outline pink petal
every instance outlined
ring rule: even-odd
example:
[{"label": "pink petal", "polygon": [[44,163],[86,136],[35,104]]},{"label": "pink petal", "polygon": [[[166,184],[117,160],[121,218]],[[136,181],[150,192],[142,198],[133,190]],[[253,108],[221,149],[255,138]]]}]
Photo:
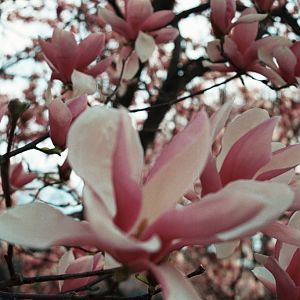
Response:
[{"label": "pink petal", "polygon": [[276,60],[279,66],[280,71],[280,75],[289,83],[294,83],[295,81],[295,68],[297,64],[297,58],[294,54],[288,47],[281,46],[274,49],[274,57]]},{"label": "pink petal", "polygon": [[140,144],[138,135],[136,131],[132,130],[132,125],[125,112],[122,115],[121,121],[119,125],[118,133],[116,138],[117,142],[113,154],[113,182],[117,209],[117,213],[114,219],[116,225],[124,231],[128,231],[136,221],[141,209],[142,203],[142,192],[140,184],[143,164],[143,150]]},{"label": "pink petal", "polygon": [[[246,23],[246,24],[248,23],[259,22],[263,20],[267,17],[267,14],[263,14],[249,13],[251,14],[246,14],[241,16],[237,21],[232,24],[232,26],[236,26],[237,24]],[[247,10],[251,11],[250,10],[254,11],[256,10],[252,8],[251,10],[251,8]]]},{"label": "pink petal", "polygon": [[140,28],[141,31],[147,32],[156,30],[166,26],[174,19],[175,15],[175,13],[170,10],[161,10],[154,13],[150,16],[144,21],[143,22]]},{"label": "pink petal", "polygon": [[73,120],[79,116],[87,107],[88,101],[86,95],[83,95],[69,100],[65,103],[72,114],[72,116]]},{"label": "pink petal", "polygon": [[37,174],[34,172],[26,173],[23,168],[22,163],[19,163],[15,165],[11,165],[10,172],[10,183],[13,187],[17,188],[21,188],[32,181],[36,178],[37,178]]},{"label": "pink petal", "polygon": [[65,103],[60,99],[55,99],[50,101],[50,103],[48,107],[49,111],[49,115],[50,135],[52,140],[54,144],[60,147],[64,147],[66,143],[67,134],[72,121],[72,114]]},{"label": "pink petal", "polygon": [[213,71],[222,72],[233,72],[235,69],[231,66],[227,66],[226,64],[220,63],[214,63],[204,62],[204,64],[203,65]]},{"label": "pink petal", "polygon": [[84,74],[85,73],[94,77],[94,78],[101,74],[102,73],[106,71],[111,64],[112,63],[112,59],[113,58],[109,57],[102,60],[95,65],[86,70],[85,70]]},{"label": "pink petal", "polygon": [[140,66],[139,59],[136,53],[137,52],[132,52],[130,56],[128,58],[125,63],[123,75],[123,79],[127,80],[131,80],[135,75],[138,71]]},{"label": "pink petal", "polygon": [[225,54],[228,59],[232,62],[233,62],[235,68],[236,67],[242,69],[246,66],[244,66],[244,61],[242,53],[239,51],[238,46],[235,42],[234,40],[227,36],[225,36],[224,49]]},{"label": "pink petal", "polygon": [[21,205],[8,210],[0,215],[0,238],[8,242],[32,248],[47,248],[54,245],[76,246],[89,245],[93,246],[95,242],[95,237],[86,223],[73,220],[73,219],[64,215],[59,211],[45,204],[36,202],[32,204]]},{"label": "pink petal", "polygon": [[104,45],[105,41],[105,37],[103,34],[99,33],[94,33],[90,35],[79,43],[79,52],[78,54],[79,58],[76,68],[80,71],[81,71],[88,66],[91,62],[95,60],[98,55],[102,52]]},{"label": "pink petal", "polygon": [[259,169],[270,161],[271,157],[271,148],[272,136],[274,128],[278,122],[278,118],[273,118],[263,122],[261,124],[250,130],[235,143],[230,150],[224,160],[220,173],[223,185],[224,185],[231,181],[239,179],[251,179]]},{"label": "pink petal", "polygon": [[216,193],[207,195],[200,201],[183,208],[170,210],[160,217],[144,232],[144,239],[157,233],[163,240],[182,239],[184,240],[193,239],[199,244],[211,243],[220,241],[230,240],[249,235],[259,230],[266,224],[275,219],[289,206],[292,201],[293,195],[289,188],[282,184],[250,181],[235,181]]},{"label": "pink petal", "polygon": [[[143,206],[140,219],[146,218],[150,222],[156,219],[162,213],[175,206],[177,202],[189,188],[204,167],[210,148],[211,144],[209,122],[207,116],[204,112],[200,112],[196,116],[188,125],[184,130],[175,136],[168,146],[165,147],[148,176],[148,180],[144,188],[144,197]],[[180,176],[177,176],[178,170],[180,170]]]},{"label": "pink petal", "polygon": [[164,28],[151,32],[151,35],[154,37],[156,45],[157,44],[162,44],[166,43],[171,42],[176,39],[179,33],[179,31],[175,28]]},{"label": "pink petal", "polygon": [[276,176],[278,176],[297,166],[300,162],[300,145],[292,145],[285,148],[276,151],[272,153],[272,157],[268,164],[264,165],[257,173],[255,176],[257,180],[268,180]]},{"label": "pink petal", "polygon": [[127,4],[126,17],[127,22],[129,22],[132,28],[138,28],[140,31],[140,28],[143,22],[149,17],[153,14],[153,8],[150,0],[129,0]]},{"label": "pink petal", "polygon": [[57,71],[56,52],[56,48],[52,43],[44,41],[40,39],[39,40],[39,44],[43,53],[45,57],[46,61],[50,67],[52,69]]},{"label": "pink petal", "polygon": [[207,194],[216,192],[222,188],[222,182],[216,166],[216,162],[214,157],[210,154],[208,157],[206,165],[203,171],[200,175],[201,187],[202,185],[201,195],[203,196]]},{"label": "pink petal", "polygon": [[[72,250],[68,250],[70,251],[66,251],[60,259],[57,268],[57,274],[65,274],[68,266],[75,260],[75,258]],[[62,286],[64,282],[65,281],[61,280],[59,281],[58,282],[60,292],[61,290]]]},{"label": "pink petal", "polygon": [[257,108],[253,108],[248,110],[237,117],[230,123],[228,125],[225,131],[222,141],[222,149],[220,153],[217,158],[217,163],[218,169],[220,169],[225,157],[228,153],[234,144],[244,135],[250,130],[269,118],[267,111],[262,109]]},{"label": "pink petal", "polygon": [[78,52],[78,47],[74,35],[70,32],[58,29],[55,29],[53,33],[52,43],[56,50],[55,55],[55,60],[57,64],[57,68],[59,72],[63,79],[64,84],[65,83],[70,81],[71,75],[77,64]]},{"label": "pink petal", "polygon": [[259,279],[267,289],[269,289],[274,295],[276,292],[276,282],[274,277],[271,272],[264,267],[256,267],[251,271],[254,273],[255,277]]}]

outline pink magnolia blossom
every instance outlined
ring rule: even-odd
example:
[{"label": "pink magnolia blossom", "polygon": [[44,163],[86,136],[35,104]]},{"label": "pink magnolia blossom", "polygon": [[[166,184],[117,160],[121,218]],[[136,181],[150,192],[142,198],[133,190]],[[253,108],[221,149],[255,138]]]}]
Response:
[{"label": "pink magnolia blossom", "polygon": [[[275,127],[278,121],[277,117],[270,118],[267,112],[262,109],[254,108],[245,112],[228,124],[225,130],[222,142],[222,149],[216,156],[211,153],[204,170],[200,175],[202,187],[201,195],[206,197],[213,193],[220,192],[229,185],[242,180],[254,184],[260,182],[265,182],[266,186],[270,185],[269,191],[274,188],[272,187],[275,182],[281,183],[283,188],[289,190],[292,195],[289,199],[277,195],[277,204],[273,203],[274,212],[277,211],[278,216],[284,211],[278,207],[283,205],[288,210],[296,199],[295,194],[288,185],[294,173],[294,167],[298,165],[300,161],[300,145],[285,146],[279,143],[272,143],[272,135]],[[227,103],[211,118],[212,128],[212,134],[214,138],[224,126],[231,109],[232,103]],[[265,221],[265,226],[261,226],[261,230],[272,236],[276,236],[280,234],[277,222],[273,223],[274,219],[269,219],[269,223]],[[218,256],[226,256],[232,253],[238,243],[234,242],[220,246]],[[300,245],[300,240],[296,237],[292,235],[287,235],[286,239],[291,241]],[[258,213],[256,222],[260,222],[259,219],[264,216]]]},{"label": "pink magnolia blossom", "polygon": [[[224,37],[224,42],[222,45],[221,40],[215,40],[209,43],[207,49],[208,55],[213,64],[208,63],[207,66],[213,70],[223,72],[232,72],[234,71],[239,72],[252,71],[260,74],[268,78],[277,86],[281,86],[285,84],[284,80],[280,76],[277,71],[271,68],[267,68],[260,54],[262,48],[264,53],[268,53],[278,46],[288,46],[291,42],[287,39],[279,37],[268,37],[257,40],[256,39],[259,24],[257,20],[250,23],[241,22],[235,25],[230,34]],[[250,17],[255,14],[256,10],[253,8],[249,8],[244,10],[241,17]],[[228,63],[219,63],[225,60],[224,59],[228,60]]]},{"label": "pink magnolia blossom", "polygon": [[[58,265],[58,274],[75,274],[81,272],[87,272],[99,270],[103,269],[104,265],[104,259],[103,254],[99,253],[95,255],[90,255],[82,256],[76,259],[72,250],[65,253],[61,258]],[[70,279],[62,281],[59,281],[59,291],[63,292],[84,286],[94,281],[98,277],[94,276],[90,276],[92,277],[87,277],[75,279]]]},{"label": "pink magnolia blossom", "polygon": [[251,9],[250,13],[245,14],[243,13],[241,17],[236,21],[232,22],[236,12],[236,0],[211,0],[210,4],[211,6],[211,21],[214,33],[218,37],[224,36],[224,35],[229,33],[233,27],[239,24],[244,23],[249,23],[258,22],[266,18],[267,14],[257,14],[255,9]]},{"label": "pink magnolia blossom", "polygon": [[198,299],[196,292],[192,289],[191,284],[176,270],[163,261],[168,253],[185,245],[203,245],[237,238],[255,232],[269,221],[274,219],[289,206],[293,198],[293,193],[283,184],[239,180],[228,185],[219,192],[211,193],[198,202],[185,207],[178,207],[178,201],[205,166],[211,143],[209,123],[206,113],[200,112],[183,131],[176,135],[163,151],[150,171],[146,179],[142,179],[143,159],[143,152],[137,132],[133,129],[130,118],[124,110],[115,110],[99,106],[86,110],[74,123],[69,132],[68,144],[69,148],[69,160],[74,170],[85,181],[84,196],[84,205],[87,222],[76,221],[48,205],[37,203],[19,206],[0,215],[0,238],[10,242],[36,248],[44,248],[53,245],[65,245],[69,246],[80,245],[93,246],[110,254],[114,259],[135,271],[150,270],[161,284],[166,299]]},{"label": "pink magnolia blossom", "polygon": [[174,28],[165,28],[172,20],[176,14],[169,10],[163,10],[155,12],[154,11],[150,0],[125,0],[125,8],[124,19],[118,16],[113,12],[105,8],[100,9],[99,14],[104,21],[111,25],[113,31],[119,34],[131,43],[134,43],[134,48],[138,56],[142,62],[147,61],[153,53],[156,44],[166,43],[175,39],[178,34],[178,30]]},{"label": "pink magnolia blossom", "polygon": [[[286,45],[277,45],[276,47],[268,48],[260,48],[259,52],[259,56],[262,61],[278,74],[279,74],[286,84],[293,84],[297,83],[300,84],[300,41],[299,41],[292,44],[287,42]],[[276,64],[274,61],[275,58]]]},{"label": "pink magnolia blossom", "polygon": [[[252,271],[255,275],[268,289],[277,294],[277,300],[283,300],[287,299],[294,300],[300,300],[300,271],[299,267],[300,259],[300,251],[299,247],[277,241],[275,248],[275,257],[269,257],[261,255],[256,255],[257,261],[263,264],[263,267],[257,267]],[[288,227],[292,230],[294,229],[298,231],[300,227],[300,212],[294,213],[289,222]]]},{"label": "pink magnolia blossom", "polygon": [[74,70],[76,70],[91,76],[94,77],[105,71],[111,62],[111,58],[107,58],[90,67],[89,66],[100,54],[104,46],[105,36],[99,33],[94,33],[90,35],[78,44],[75,39],[73,33],[59,29],[54,29],[51,42],[40,40],[39,42],[44,55],[48,64],[52,70],[52,74],[51,78],[60,80],[66,84],[71,83],[71,76]]},{"label": "pink magnolia blossom", "polygon": [[87,107],[87,96],[81,96],[66,101],[65,103],[60,99],[56,99],[50,100],[50,103],[48,107],[49,111],[49,116],[50,136],[54,145],[64,148],[66,144],[67,135],[70,127],[72,123]]}]

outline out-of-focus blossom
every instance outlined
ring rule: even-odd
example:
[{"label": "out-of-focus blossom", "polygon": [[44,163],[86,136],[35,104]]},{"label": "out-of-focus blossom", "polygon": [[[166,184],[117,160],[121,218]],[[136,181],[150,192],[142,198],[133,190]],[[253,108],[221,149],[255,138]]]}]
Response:
[{"label": "out-of-focus blossom", "polygon": [[[259,11],[263,12],[267,12],[271,11],[274,6],[274,5],[276,1],[274,0],[254,0],[254,2]],[[279,4],[277,5],[282,6],[285,4],[286,0],[278,0]]]},{"label": "out-of-focus blossom", "polygon": [[[277,45],[276,47],[268,48],[261,47],[258,52],[259,58],[263,62],[267,65],[278,74],[280,75],[286,84],[293,84],[297,83],[300,84],[300,41],[293,43],[293,44],[287,40],[286,45]],[[273,61],[276,60],[276,63]]]},{"label": "out-of-focus blossom", "polygon": [[[252,71],[263,75],[272,81],[273,84],[277,86],[281,86],[285,84],[285,82],[277,71],[265,66],[266,63],[262,56],[260,50],[261,49],[262,53],[270,53],[277,47],[281,46],[285,47],[291,44],[290,40],[280,37],[268,37],[256,40],[259,22],[255,21],[250,23],[239,23],[235,25],[230,34],[225,36],[223,44],[219,39],[209,42],[207,48],[208,56],[213,63],[207,63],[207,65],[210,69],[221,72],[239,72]],[[256,11],[254,8],[247,8],[242,13],[242,17],[252,16]],[[228,63],[223,63],[224,60],[228,60]]]},{"label": "out-of-focus blossom", "polygon": [[89,66],[101,53],[103,49],[105,40],[104,34],[96,33],[91,34],[77,45],[74,35],[70,32],[59,29],[54,29],[51,42],[40,40],[40,45],[47,62],[53,72],[51,78],[60,80],[66,84],[71,83],[71,76],[74,70],[76,70],[91,76],[95,77],[105,71],[111,62],[111,58],[107,58],[99,62],[92,66]]},{"label": "out-of-focus blossom", "polygon": [[[82,256],[76,259],[72,250],[65,253],[61,258],[58,265],[58,274],[74,274],[82,272],[87,272],[99,270],[103,269],[104,265],[104,259],[103,254],[99,253],[95,255],[90,255]],[[62,281],[59,281],[59,291],[64,292],[85,286],[93,281],[98,277],[92,275],[91,277],[87,277],[74,279],[70,279]]]},{"label": "out-of-focus blossom", "polygon": [[[300,271],[299,267],[300,259],[300,248],[295,246],[277,241],[275,248],[275,256],[267,257],[257,253],[256,257],[257,261],[263,264],[263,267],[257,267],[252,271],[255,275],[268,289],[277,294],[277,300],[283,300],[287,299],[292,300],[300,300]],[[295,230],[299,231],[300,227],[300,212],[294,213],[289,222],[288,226],[291,230]]]},{"label": "out-of-focus blossom", "polygon": [[236,12],[236,0],[211,0],[210,5],[211,3],[211,21],[214,33],[218,37],[224,36],[224,35],[229,33],[233,27],[239,24],[244,23],[242,24],[249,23],[258,22],[266,18],[267,14],[257,14],[255,9],[253,9],[246,14],[242,14],[240,18],[236,22],[232,22]]},{"label": "out-of-focus blossom", "polygon": [[48,107],[49,111],[49,116],[50,136],[54,145],[64,148],[66,144],[67,135],[70,127],[72,123],[87,107],[87,97],[85,95],[70,99],[65,102],[58,98],[51,100]]},{"label": "out-of-focus blossom", "polygon": [[118,16],[113,12],[105,8],[101,8],[99,11],[99,16],[106,22],[111,25],[113,31],[119,34],[131,43],[135,43],[133,47],[142,63],[143,62],[147,61],[151,56],[155,49],[155,45],[169,42],[174,40],[178,34],[178,30],[174,28],[165,28],[173,19],[175,15],[171,10],[163,10],[155,12],[154,11],[150,0],[125,0],[125,6],[124,19]]},{"label": "out-of-focus blossom", "polygon": [[[272,189],[276,188],[276,182],[281,183],[277,188],[286,190],[286,194],[281,195],[277,194],[277,202],[270,203],[272,212],[277,211],[278,216],[293,205],[293,201],[296,201],[295,194],[288,185],[294,173],[294,167],[298,165],[300,161],[300,145],[285,146],[280,143],[272,143],[272,137],[274,129],[279,119],[276,117],[270,118],[267,112],[262,109],[254,108],[245,112],[228,124],[225,130],[222,142],[222,149],[216,156],[211,153],[206,166],[200,177],[202,188],[202,196],[208,196],[212,193],[220,192],[230,184],[242,180],[254,185],[263,181],[267,187],[266,196]],[[227,103],[211,118],[212,130],[212,136],[215,137],[224,126],[232,106],[232,103]],[[233,251],[238,243],[234,242],[232,243],[220,245],[218,251],[218,256],[227,256]],[[272,236],[276,236],[280,234],[276,224],[271,221],[260,228]],[[285,238],[300,245],[300,240],[291,235],[287,235]],[[257,217],[256,222],[260,222],[260,218],[264,218],[261,213]],[[262,198],[263,194],[257,196]]]},{"label": "out-of-focus blossom", "polygon": [[34,180],[37,176],[38,175],[34,172],[25,172],[23,166],[21,162],[20,163],[14,164],[10,166],[10,184],[11,184],[13,188],[18,189],[22,188],[25,185],[29,183]]},{"label": "out-of-focus blossom", "polygon": [[10,210],[0,216],[0,238],[12,243],[41,248],[57,245],[84,245],[97,247],[134,271],[150,270],[161,284],[166,299],[199,299],[187,280],[175,269],[163,262],[167,254],[186,245],[207,244],[236,238],[254,233],[271,220],[275,219],[289,206],[293,199],[293,193],[283,184],[239,180],[229,184],[218,192],[207,195],[200,201],[185,207],[178,207],[178,201],[205,166],[211,145],[209,121],[205,113],[201,111],[182,132],[176,135],[170,143],[162,152],[144,182],[142,177],[143,161],[143,152],[137,133],[132,127],[131,120],[124,110],[115,110],[104,107],[95,107],[84,112],[72,126],[68,137],[69,160],[74,170],[85,181],[84,196],[84,205],[87,222],[80,222],[64,215],[57,210],[45,204],[37,203],[20,206]]}]

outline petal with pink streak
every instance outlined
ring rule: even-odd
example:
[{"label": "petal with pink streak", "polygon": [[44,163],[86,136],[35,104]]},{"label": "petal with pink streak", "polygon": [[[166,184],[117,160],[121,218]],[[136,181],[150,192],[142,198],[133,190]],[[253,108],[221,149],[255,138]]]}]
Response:
[{"label": "petal with pink streak", "polygon": [[171,10],[161,10],[154,13],[150,16],[144,21],[143,22],[140,28],[141,31],[147,32],[157,30],[161,28],[166,26],[174,19],[175,15]]},{"label": "petal with pink streak", "polygon": [[129,0],[127,4],[126,17],[127,22],[129,22],[132,28],[136,28],[140,29],[141,26],[144,21],[150,17],[153,13],[153,8],[150,0]]},{"label": "petal with pink streak", "polygon": [[142,62],[146,62],[152,55],[154,51],[156,46],[154,38],[150,35],[142,32],[143,31],[140,31],[137,38],[135,42],[135,50],[137,54],[141,61]]},{"label": "petal with pink streak", "polygon": [[[143,206],[140,219],[146,218],[150,222],[169,209],[175,206],[177,202],[189,188],[204,167],[210,150],[211,144],[210,131],[208,117],[204,112],[200,112],[195,117],[187,126],[183,131],[176,135],[173,139],[163,150],[150,172],[146,183],[144,187],[144,197]],[[180,171],[180,176],[177,175]]]},{"label": "petal with pink streak", "polygon": [[151,35],[154,37],[156,45],[157,44],[162,44],[174,41],[177,37],[179,33],[178,29],[174,28],[164,28],[151,32]]},{"label": "petal with pink streak", "polygon": [[271,157],[271,144],[273,131],[278,121],[277,117],[265,121],[249,131],[243,136],[233,145],[225,158],[220,171],[220,176],[224,185],[231,181],[239,179],[249,179],[253,177],[259,169],[270,161]]},{"label": "petal with pink streak", "polygon": [[38,249],[47,248],[54,245],[77,246],[87,245],[94,246],[95,244],[95,236],[89,227],[87,223],[76,221],[71,218],[64,215],[59,211],[45,204],[36,202],[32,204],[21,205],[3,212],[0,216],[0,239],[4,240],[10,243],[17,244],[27,247]]},{"label": "petal with pink streak", "polygon": [[112,61],[112,59],[113,58],[109,57],[102,60],[95,65],[91,67],[90,68],[85,70],[84,73],[85,73],[94,77],[94,78],[96,77],[107,70],[107,68],[111,65]]},{"label": "petal with pink streak", "polygon": [[223,47],[224,47],[224,52],[227,58],[234,63],[234,67],[236,67],[242,69],[246,66],[244,66],[244,61],[242,53],[239,51],[238,46],[233,39],[227,36],[225,36],[225,39]]},{"label": "petal with pink streak", "polygon": [[[74,255],[72,250],[68,250],[70,251],[66,251],[60,259],[58,263],[57,270],[57,274],[65,274],[68,267],[75,259]],[[59,281],[58,282],[60,292],[62,287],[62,286],[64,282],[65,281],[61,280]]]},{"label": "petal with pink streak", "polygon": [[268,15],[266,14],[260,14],[250,13],[252,14],[243,15],[235,22],[232,25],[232,27],[238,25],[236,24],[247,23],[259,22],[265,19]]},{"label": "petal with pink streak", "polygon": [[79,47],[79,54],[78,52],[79,59],[77,64],[76,69],[83,71],[89,64],[95,60],[98,55],[102,52],[105,40],[105,36],[103,34],[99,33],[94,33],[92,34],[91,34],[86,38],[80,42]]},{"label": "petal with pink streak", "polygon": [[97,83],[95,79],[91,76],[76,70],[72,71],[71,79],[73,91],[71,96],[76,97],[87,94],[90,95],[94,94],[97,90]]},{"label": "petal with pink streak", "polygon": [[114,194],[112,180],[112,158],[115,147],[119,123],[120,125],[120,112],[106,107],[96,106],[88,109],[78,117],[71,127],[68,137],[69,157],[70,164],[74,170],[89,186],[93,187],[94,191],[102,198],[112,216],[116,215],[116,205],[114,199]]},{"label": "petal with pink streak", "polygon": [[49,111],[49,115],[50,135],[52,140],[55,145],[62,147],[64,147],[66,143],[67,136],[72,120],[72,114],[65,103],[60,99],[55,99],[50,101],[50,103],[48,107]]},{"label": "petal with pink streak", "polygon": [[112,30],[128,39],[134,39],[135,37],[133,34],[132,30],[127,22],[123,19],[117,16],[113,12],[109,10],[104,8],[100,8],[98,12],[99,16],[106,22],[111,25],[112,29]]},{"label": "petal with pink streak", "polygon": [[269,118],[268,112],[265,110],[257,108],[253,108],[248,110],[237,117],[231,122],[228,125],[225,131],[222,141],[222,149],[220,153],[217,158],[217,165],[219,171],[223,163],[225,157],[228,153],[234,144],[244,135],[250,130]]},{"label": "petal with pink streak", "polygon": [[[257,191],[264,192],[265,186],[260,183],[255,183],[248,181],[237,181],[228,185],[223,189],[216,193],[207,195],[200,201],[183,208],[170,210],[160,217],[145,231],[145,238],[155,233],[159,235],[163,240],[182,239],[197,239],[198,243],[200,244],[209,239],[210,243],[219,241],[218,234],[227,231],[243,224],[252,219],[263,209],[265,205],[261,199],[262,197],[258,195]],[[253,228],[259,227],[253,223]]]},{"label": "petal with pink streak", "polygon": [[127,80],[131,80],[136,74],[138,71],[140,66],[139,59],[136,53],[137,52],[132,52],[131,54],[125,62],[124,70],[123,75],[123,79]]},{"label": "petal with pink streak", "polygon": [[[118,130],[117,141],[113,155],[113,182],[117,209],[117,213],[114,219],[116,225],[124,231],[128,231],[136,221],[141,209],[142,203],[142,191],[140,183],[142,177],[143,159],[143,151],[137,132],[132,130],[132,125],[129,118],[128,119],[124,110]],[[138,169],[135,165],[139,165]]]},{"label": "petal with pink streak", "polygon": [[234,193],[234,187],[237,186],[237,193],[240,193],[240,197],[243,197],[248,193],[250,197],[253,197],[253,201],[256,201],[262,205],[263,209],[251,219],[247,222],[245,222],[240,226],[226,232],[224,232],[218,235],[220,239],[225,240],[235,238],[239,236],[248,235],[260,229],[264,228],[265,225],[277,219],[281,214],[287,210],[293,201],[294,195],[290,188],[287,185],[273,182],[257,182],[251,180],[247,181],[239,181],[229,184]]},{"label": "petal with pink streak", "polygon": [[287,147],[280,149],[272,153],[272,157],[268,164],[264,165],[256,174],[255,176],[257,180],[268,180],[276,176],[278,176],[286,172],[300,164],[300,145],[292,145]]}]

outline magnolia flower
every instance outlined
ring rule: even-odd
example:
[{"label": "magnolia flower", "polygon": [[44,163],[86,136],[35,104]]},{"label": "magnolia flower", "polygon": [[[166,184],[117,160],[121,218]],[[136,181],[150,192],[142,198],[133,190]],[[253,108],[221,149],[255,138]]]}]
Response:
[{"label": "magnolia flower", "polygon": [[205,166],[211,143],[209,120],[204,112],[199,112],[186,128],[174,137],[164,149],[146,178],[142,179],[143,159],[143,152],[137,132],[133,129],[130,118],[124,110],[116,110],[98,106],[89,109],[80,115],[71,127],[68,138],[69,154],[69,161],[75,171],[85,182],[84,195],[84,205],[87,222],[76,221],[46,204],[36,203],[18,206],[0,215],[0,238],[13,243],[36,248],[44,248],[52,245],[81,246],[92,246],[106,252],[119,262],[134,271],[150,270],[162,286],[166,299],[198,299],[196,292],[192,289],[191,284],[175,269],[164,262],[169,252],[185,245],[203,245],[237,238],[255,232],[272,219],[276,219],[290,204],[294,195],[285,185],[274,183],[239,181],[229,184],[219,192],[211,193],[198,202],[185,207],[178,207],[178,201]]},{"label": "magnolia flower", "polygon": [[173,28],[163,28],[171,22],[175,15],[171,10],[163,10],[155,12],[154,11],[150,0],[125,0],[125,10],[124,19],[118,16],[113,12],[102,7],[99,11],[99,15],[103,20],[111,25],[112,30],[124,37],[127,41],[134,43],[134,48],[138,56],[142,62],[147,61],[153,53],[156,44],[166,43],[172,41],[177,37],[178,33],[177,29]]},{"label": "magnolia flower", "polygon": [[[255,267],[253,271],[255,275],[268,289],[277,294],[277,300],[283,300],[287,299],[292,300],[300,300],[300,281],[299,283],[300,273],[299,265],[300,261],[300,249],[298,247],[277,241],[275,248],[275,257],[269,257],[256,254],[255,257],[257,261],[264,265],[263,267]],[[288,227],[292,230],[294,229],[299,230],[300,226],[300,212],[294,213],[289,222]]]},{"label": "magnolia flower", "polygon": [[66,144],[67,135],[70,127],[72,123],[87,107],[87,96],[81,96],[66,101],[64,102],[59,98],[51,100],[48,106],[49,112],[49,116],[50,136],[54,145],[64,148]]},{"label": "magnolia flower", "polygon": [[[276,47],[268,48],[260,48],[258,53],[260,60],[270,67],[274,71],[281,76],[285,84],[293,84],[297,83],[300,84],[300,41],[296,42],[292,44],[291,42],[287,40],[285,45],[277,45]],[[276,64],[274,61],[275,58]]]},{"label": "magnolia flower", "polygon": [[242,14],[240,18],[236,22],[232,22],[236,12],[236,0],[211,0],[210,4],[211,6],[211,21],[214,33],[218,37],[223,36],[231,31],[232,28],[237,25],[243,23],[249,23],[258,22],[266,18],[267,14],[257,14],[255,9],[250,10],[248,14]]},{"label": "magnolia flower", "polygon": [[105,36],[99,33],[94,33],[90,35],[82,41],[78,45],[72,33],[57,28],[54,29],[51,42],[40,40],[39,42],[46,60],[52,71],[52,75],[51,78],[60,80],[66,84],[71,83],[71,76],[74,70],[76,70],[91,76],[95,77],[104,71],[111,64],[111,58],[107,58],[95,64],[94,66],[90,67],[89,66],[100,54],[104,46]]},{"label": "magnolia flower", "polygon": [[[279,119],[276,117],[270,118],[266,110],[254,108],[245,112],[236,118],[230,123],[226,127],[222,141],[222,149],[216,156],[211,153],[204,170],[200,175],[202,187],[202,197],[206,197],[213,193],[219,192],[231,185],[242,180],[252,185],[264,182],[267,190],[266,195],[278,185],[278,189],[286,190],[281,195],[277,194],[277,203],[270,204],[273,208],[273,212],[279,216],[285,209],[289,209],[295,200],[295,196],[288,184],[292,178],[294,171],[294,167],[298,165],[300,161],[300,145],[285,146],[280,143],[272,143],[272,135],[275,127]],[[212,136],[215,137],[224,126],[231,110],[232,104],[227,102],[211,119],[212,127]],[[262,231],[272,236],[276,236],[280,235],[280,226],[270,218],[269,222],[265,222],[265,226],[261,226]],[[226,256],[232,253],[238,243],[233,241],[232,243],[221,245],[217,252],[220,257]],[[300,238],[290,234],[284,238],[292,242],[300,245]],[[259,219],[262,218],[266,221],[265,216],[258,214],[255,222],[260,222]],[[275,182],[281,182],[280,186]],[[257,196],[262,198],[263,194]]]}]

